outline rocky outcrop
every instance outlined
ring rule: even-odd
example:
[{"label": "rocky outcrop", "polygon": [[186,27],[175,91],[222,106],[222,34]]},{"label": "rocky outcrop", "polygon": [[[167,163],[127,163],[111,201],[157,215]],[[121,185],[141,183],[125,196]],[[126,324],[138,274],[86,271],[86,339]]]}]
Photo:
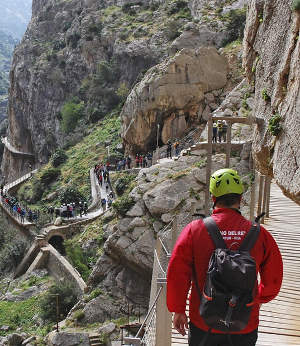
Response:
[{"label": "rocky outcrop", "polygon": [[[122,136],[127,150],[134,153],[140,151],[146,151],[155,146],[156,141],[157,126],[160,130],[159,137],[159,142],[166,143],[169,138],[181,137],[185,132],[193,126],[199,125],[199,118],[204,110],[200,106],[201,102],[209,92],[223,88],[226,84],[227,80],[227,72],[228,68],[226,59],[218,54],[215,48],[209,48],[203,47],[196,50],[183,49],[172,58],[150,69],[141,82],[137,84],[128,97],[121,114],[122,120]],[[212,103],[214,100],[214,95],[210,94]]]},{"label": "rocky outcrop", "polygon": [[[255,97],[253,107],[254,117],[261,119],[255,133],[253,147],[258,169],[263,173],[274,177],[277,183],[288,196],[300,204],[300,121],[299,117],[300,105],[300,59],[300,43],[299,39],[300,17],[299,11],[293,11],[291,6],[292,2],[279,0],[270,1],[250,0],[249,5],[249,11],[245,33],[244,44],[244,63],[248,79],[255,86]],[[279,124],[277,133],[268,129],[269,122],[274,120],[275,116],[281,120]]]},{"label": "rocky outcrop", "polygon": [[[118,219],[104,225],[104,236],[106,240],[103,249],[103,255],[99,258],[87,283],[90,289],[100,288],[103,294],[87,303],[83,303],[76,308],[84,310],[84,323],[91,323],[111,318],[117,318],[126,308],[127,300],[133,305],[133,314],[138,314],[138,306],[141,306],[142,311],[146,311],[148,306],[153,260],[153,252],[157,235],[168,237],[171,233],[164,228],[176,215],[178,233],[193,218],[192,214],[204,213],[204,190],[206,183],[205,151],[198,150],[190,156],[181,157],[176,161],[167,160],[159,164],[141,170],[136,180],[136,185],[129,194],[127,198],[133,200],[133,204],[124,217]],[[239,168],[244,167],[242,173],[245,184],[249,187],[249,165],[247,170],[244,164],[248,160],[251,147],[245,147],[240,158],[236,157],[231,159],[232,167]],[[225,154],[218,154],[214,156],[212,171],[224,167]],[[249,201],[249,192],[244,195],[242,211],[247,216]]]},{"label": "rocky outcrop", "polygon": [[88,346],[90,345],[89,338],[89,334],[87,333],[57,332],[56,331],[49,333],[47,336],[47,345],[50,346],[75,346],[79,345],[84,346]]}]

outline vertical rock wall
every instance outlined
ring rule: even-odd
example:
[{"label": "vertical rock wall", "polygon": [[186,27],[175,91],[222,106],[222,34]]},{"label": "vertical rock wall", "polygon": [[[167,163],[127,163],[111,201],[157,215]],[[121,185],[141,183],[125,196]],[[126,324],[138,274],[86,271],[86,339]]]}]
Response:
[{"label": "vertical rock wall", "polygon": [[[244,40],[244,64],[249,81],[254,85],[255,89],[254,115],[261,120],[256,130],[253,147],[258,169],[263,173],[273,176],[278,184],[288,196],[300,204],[300,119],[299,115],[300,107],[300,42],[299,38],[300,18],[300,11],[292,11],[292,0],[250,0],[248,7],[248,15]],[[282,131],[277,135],[273,135],[268,128],[269,121],[279,114],[281,118]]]}]

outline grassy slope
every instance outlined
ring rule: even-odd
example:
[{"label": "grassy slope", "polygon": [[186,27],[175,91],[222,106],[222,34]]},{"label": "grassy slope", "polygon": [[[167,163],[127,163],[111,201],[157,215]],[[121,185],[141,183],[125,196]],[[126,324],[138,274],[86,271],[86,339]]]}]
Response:
[{"label": "grassy slope", "polygon": [[[88,199],[90,199],[90,185],[89,170],[98,162],[106,159],[107,153],[105,145],[106,141],[110,143],[110,153],[113,153],[116,145],[120,143],[121,139],[119,136],[120,126],[120,118],[118,112],[112,112],[91,128],[90,134],[77,144],[66,151],[68,157],[67,161],[59,166],[61,174],[57,180],[52,184],[45,187],[42,199],[32,206],[55,205],[60,205],[58,198],[50,202],[45,200],[46,196],[52,192],[59,191],[63,188],[69,185],[75,185],[82,194]],[[33,186],[36,182],[34,179],[22,185],[18,193],[18,199],[28,201],[33,192]],[[36,176],[38,180],[45,171],[51,167],[51,163],[49,163],[41,168]]]}]

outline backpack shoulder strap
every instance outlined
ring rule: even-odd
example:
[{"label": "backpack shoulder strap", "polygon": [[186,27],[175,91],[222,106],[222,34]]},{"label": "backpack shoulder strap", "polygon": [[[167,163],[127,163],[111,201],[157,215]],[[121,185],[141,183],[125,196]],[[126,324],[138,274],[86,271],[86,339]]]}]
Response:
[{"label": "backpack shoulder strap", "polygon": [[253,222],[251,227],[245,238],[239,248],[240,251],[248,251],[248,252],[252,249],[256,242],[259,236],[260,232],[260,227],[259,223],[255,222]]},{"label": "backpack shoulder strap", "polygon": [[203,219],[204,224],[208,232],[214,243],[216,248],[221,248],[226,249],[227,247],[227,246],[223,238],[215,221],[212,217],[207,217]]}]

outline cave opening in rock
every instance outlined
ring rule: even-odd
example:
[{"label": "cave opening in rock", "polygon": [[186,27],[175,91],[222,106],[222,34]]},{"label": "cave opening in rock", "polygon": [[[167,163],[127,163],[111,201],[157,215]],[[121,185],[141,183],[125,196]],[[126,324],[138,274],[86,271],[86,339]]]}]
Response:
[{"label": "cave opening in rock", "polygon": [[64,238],[62,236],[56,235],[50,238],[48,242],[62,255],[65,255],[66,253],[64,243]]}]

